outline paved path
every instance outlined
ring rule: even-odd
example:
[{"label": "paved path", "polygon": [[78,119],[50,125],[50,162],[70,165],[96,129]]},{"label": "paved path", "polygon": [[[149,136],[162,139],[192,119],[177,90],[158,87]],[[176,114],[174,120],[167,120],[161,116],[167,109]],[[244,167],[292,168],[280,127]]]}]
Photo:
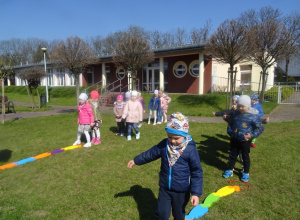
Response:
[{"label": "paved path", "polygon": [[[270,122],[283,122],[287,121],[300,120],[300,105],[293,105],[283,104],[279,105],[269,114],[264,115],[263,118],[270,117]],[[35,117],[55,115],[69,113],[77,111],[77,106],[58,106],[50,105],[54,109],[49,111],[29,112],[25,112],[9,113],[5,115],[5,120],[14,120],[22,118],[30,118]],[[220,117],[206,117],[188,116],[189,120],[193,122],[208,123],[224,123],[223,119]],[[108,113],[113,114],[112,107],[102,107],[102,113]],[[17,105],[28,106],[30,105],[27,103],[13,102]],[[147,118],[147,114],[144,114],[144,118]]]}]

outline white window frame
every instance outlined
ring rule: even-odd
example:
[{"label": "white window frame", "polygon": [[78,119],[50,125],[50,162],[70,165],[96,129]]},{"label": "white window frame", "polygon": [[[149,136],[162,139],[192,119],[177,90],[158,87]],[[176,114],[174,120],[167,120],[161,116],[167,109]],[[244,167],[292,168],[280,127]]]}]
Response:
[{"label": "white window frame", "polygon": [[[118,67],[116,70],[116,77],[120,80],[124,79],[126,75],[126,72],[124,68],[122,67]],[[123,75],[123,77],[120,76],[120,73],[124,74]],[[123,72],[120,71],[123,70]]]},{"label": "white window frame", "polygon": [[[183,61],[179,61],[175,63],[173,67],[173,72],[174,76],[178,78],[182,78],[186,75],[187,71],[187,66],[185,62]],[[177,73],[181,71],[181,72],[185,72],[183,74],[179,74]],[[179,65],[180,66],[184,66],[184,70],[182,67],[179,68]]]},{"label": "white window frame", "polygon": [[[191,62],[189,66],[189,72],[191,76],[195,77],[199,77],[200,69],[199,67],[200,63],[199,65],[199,60],[195,60]],[[196,74],[195,75],[194,70],[198,71],[198,74]],[[198,67],[195,67],[195,65],[198,65]]]}]

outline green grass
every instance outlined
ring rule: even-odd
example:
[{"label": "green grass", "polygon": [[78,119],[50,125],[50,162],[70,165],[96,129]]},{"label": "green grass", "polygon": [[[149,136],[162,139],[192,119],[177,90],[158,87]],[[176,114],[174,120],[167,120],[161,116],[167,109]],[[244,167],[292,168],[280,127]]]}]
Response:
[{"label": "green grass", "polygon": [[[4,170],[0,170],[0,219],[68,219],[72,220],[81,219],[153,219],[158,191],[158,174],[160,166],[159,160],[143,166],[127,169],[126,164],[136,155],[146,150],[166,137],[163,126],[156,126],[144,124],[141,129],[141,139],[128,142],[125,138],[115,136],[116,124],[112,114],[103,114],[103,123],[101,129],[102,144],[88,148],[80,148],[68,151]],[[268,123],[263,134],[257,140],[257,149],[251,149],[250,189],[237,192],[222,198],[210,208],[204,219],[298,219],[299,211],[298,202],[300,198],[299,181],[300,168],[299,145],[299,133],[300,121],[281,123]],[[77,129],[77,113],[71,113],[62,115],[8,121],[0,125],[0,141],[1,145],[0,160],[0,165],[17,161],[49,151],[69,146],[75,141]],[[229,139],[226,133],[226,123],[214,124],[203,124],[190,122],[190,132],[196,143],[202,163],[204,174],[204,186],[201,201],[209,195],[228,184],[228,180],[221,177],[227,162],[229,150]],[[242,167],[239,161],[236,165],[237,171]],[[192,207],[189,203],[186,208],[187,213]],[[236,172],[233,179],[239,179]]]}]

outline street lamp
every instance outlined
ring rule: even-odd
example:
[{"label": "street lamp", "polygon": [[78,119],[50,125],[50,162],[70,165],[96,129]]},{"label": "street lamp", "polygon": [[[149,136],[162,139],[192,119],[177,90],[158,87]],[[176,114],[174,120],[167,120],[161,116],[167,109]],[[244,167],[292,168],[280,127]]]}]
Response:
[{"label": "street lamp", "polygon": [[44,54],[44,65],[46,77],[46,101],[48,104],[48,76],[46,68],[46,54],[47,48],[41,48]]}]

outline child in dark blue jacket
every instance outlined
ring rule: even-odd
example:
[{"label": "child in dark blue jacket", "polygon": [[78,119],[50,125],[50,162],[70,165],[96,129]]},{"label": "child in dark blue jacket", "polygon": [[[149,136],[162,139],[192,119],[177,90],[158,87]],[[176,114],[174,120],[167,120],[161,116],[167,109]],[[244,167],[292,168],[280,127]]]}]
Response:
[{"label": "child in dark blue jacket", "polygon": [[148,108],[149,112],[148,124],[150,124],[150,121],[153,113],[154,121],[153,125],[156,125],[157,115],[158,111],[160,111],[161,107],[161,101],[159,97],[158,96],[158,90],[155,90],[154,92],[154,96],[152,97],[151,98],[149,102]]},{"label": "child in dark blue jacket", "polygon": [[250,159],[250,155],[249,157],[251,143],[251,139],[256,138],[262,133],[264,129],[261,123],[261,121],[257,114],[254,114],[249,111],[251,108],[251,101],[250,97],[246,95],[241,95],[238,101],[238,110],[229,118],[227,132],[231,138],[230,143],[230,152],[228,166],[228,170],[225,171],[223,175],[224,178],[227,178],[233,175],[233,169],[236,162],[239,151],[241,151],[243,160],[244,168],[244,172],[241,180],[245,182],[249,181]]},{"label": "child in dark blue jacket", "polygon": [[161,164],[159,176],[159,186],[158,205],[156,213],[156,217],[159,219],[168,220],[170,216],[171,206],[174,219],[185,219],[185,206],[187,205],[191,192],[191,204],[196,207],[199,203],[199,198],[202,194],[203,178],[203,173],[198,152],[195,144],[188,132],[189,125],[187,117],[178,112],[172,114],[165,129],[169,138],[163,140],[158,144],[137,156],[127,164],[128,168],[131,168],[135,165],[142,165],[161,158]]}]

